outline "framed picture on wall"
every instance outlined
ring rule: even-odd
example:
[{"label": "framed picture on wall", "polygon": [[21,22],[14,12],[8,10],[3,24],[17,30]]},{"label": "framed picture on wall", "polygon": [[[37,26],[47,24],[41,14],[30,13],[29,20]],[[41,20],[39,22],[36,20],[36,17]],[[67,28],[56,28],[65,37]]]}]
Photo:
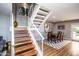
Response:
[{"label": "framed picture on wall", "polygon": [[59,25],[58,28],[58,30],[64,30],[65,29],[65,25]]}]

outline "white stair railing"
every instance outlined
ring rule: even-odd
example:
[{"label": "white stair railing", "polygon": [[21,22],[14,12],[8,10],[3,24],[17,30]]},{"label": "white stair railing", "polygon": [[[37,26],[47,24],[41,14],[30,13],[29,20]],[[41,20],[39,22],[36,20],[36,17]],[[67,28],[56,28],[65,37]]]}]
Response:
[{"label": "white stair railing", "polygon": [[37,48],[38,54],[38,55],[42,56],[42,53],[38,44],[34,36],[33,37],[33,33],[30,31],[33,30],[36,29],[34,30],[38,31],[34,25],[34,28],[32,29],[31,27],[33,23],[33,21],[35,17],[36,16],[38,11],[40,7],[39,5],[36,5],[32,14],[30,18],[27,19],[29,19],[28,24],[29,22],[28,26],[29,25],[28,29],[33,41],[33,45],[34,43],[36,50]]},{"label": "white stair railing", "polygon": [[36,5],[32,14],[30,18],[29,19],[29,28],[33,22],[34,19],[37,14],[38,11],[40,7],[39,5]]},{"label": "white stair railing", "polygon": [[[38,29],[35,24],[34,25],[33,20],[35,20],[35,16],[36,17],[38,12],[40,8],[40,6],[38,5],[36,5],[30,18],[29,17],[29,21],[28,24],[29,22],[29,27],[28,28],[29,32],[31,35],[34,43],[39,54],[40,55],[44,54],[42,53],[43,51],[43,48],[42,50],[42,52],[41,52],[39,47],[37,41],[36,43],[36,39],[34,37],[32,32],[30,31],[32,30],[36,30],[34,31],[38,32],[39,35],[42,39],[41,38],[42,42],[41,43],[43,43],[43,41],[44,37],[43,36],[39,30],[40,27],[41,29],[42,24],[43,26],[45,22],[52,13],[53,12],[48,12],[48,13],[47,17],[46,15],[43,21],[39,27]],[[31,28],[31,26],[34,26],[34,28]],[[43,47],[43,44],[42,45],[42,49]],[[39,39],[39,38],[38,37],[38,39]]]}]

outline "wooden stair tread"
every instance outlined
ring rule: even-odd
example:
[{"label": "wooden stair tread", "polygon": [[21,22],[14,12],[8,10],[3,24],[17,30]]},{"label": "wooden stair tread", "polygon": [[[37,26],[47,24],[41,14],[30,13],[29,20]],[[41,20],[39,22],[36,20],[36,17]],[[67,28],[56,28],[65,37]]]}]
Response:
[{"label": "wooden stair tread", "polygon": [[39,15],[37,14],[36,16],[43,18],[45,18],[45,16]]},{"label": "wooden stair tread", "polygon": [[38,15],[34,18],[36,19],[40,19],[44,20],[45,17],[39,16]]},{"label": "wooden stair tread", "polygon": [[46,15],[41,13],[37,13],[37,14],[42,16],[46,16]]},{"label": "wooden stair tread", "polygon": [[33,21],[33,23],[35,23],[39,24],[43,22],[38,21],[38,23],[37,21]]},{"label": "wooden stair tread", "polygon": [[16,44],[21,42],[21,43],[26,41],[30,41],[32,39],[21,39],[19,40],[15,40],[15,42]]},{"label": "wooden stair tread", "polygon": [[32,21],[39,21],[43,22],[43,20],[39,19],[35,19]]},{"label": "wooden stair tread", "polygon": [[16,32],[18,31],[14,32],[14,34],[30,34],[27,32]]},{"label": "wooden stair tread", "polygon": [[40,24],[36,23],[33,24],[37,25],[41,25],[41,22]]},{"label": "wooden stair tread", "polygon": [[37,55],[37,51],[33,49],[31,50],[30,51],[18,54],[16,55],[19,56],[33,56]]},{"label": "wooden stair tread", "polygon": [[27,30],[27,27],[23,27],[19,26],[21,27],[17,26],[19,27],[14,28],[14,30]]},{"label": "wooden stair tread", "polygon": [[29,31],[27,30],[23,29],[25,30],[13,30],[16,31]]},{"label": "wooden stair tread", "polygon": [[35,19],[39,19],[44,20],[44,18],[36,16]]},{"label": "wooden stair tread", "polygon": [[33,20],[33,22],[37,22],[42,23],[44,21],[42,21],[38,19],[39,20]]},{"label": "wooden stair tread", "polygon": [[15,39],[24,38],[31,38],[31,36],[19,36],[15,37]]},{"label": "wooden stair tread", "polygon": [[15,38],[20,38],[24,37],[31,38],[31,36],[25,36],[27,35],[23,36],[15,36]]},{"label": "wooden stair tread", "polygon": [[29,41],[17,42],[15,44],[15,46],[18,46],[31,43],[33,42],[31,40],[27,40]]},{"label": "wooden stair tread", "polygon": [[40,8],[40,10],[41,10],[48,13],[49,11],[43,8]]},{"label": "wooden stair tread", "polygon": [[15,42],[18,41],[26,40],[30,40],[32,38],[30,37],[21,37],[19,38],[14,38],[16,39]]},{"label": "wooden stair tread", "polygon": [[20,46],[15,48],[16,52],[17,53],[25,51],[24,52],[26,51],[34,48],[33,44],[28,44],[26,45]]},{"label": "wooden stair tread", "polygon": [[28,33],[28,30],[14,30],[14,33]]},{"label": "wooden stair tread", "polygon": [[16,31],[29,31],[26,29],[16,29],[18,30],[13,30]]},{"label": "wooden stair tread", "polygon": [[20,36],[29,36],[29,34],[15,34],[15,37]]},{"label": "wooden stair tread", "polygon": [[29,39],[26,40],[20,39],[24,41],[20,42],[15,43],[18,44],[16,43],[28,42],[33,40]]},{"label": "wooden stair tread", "polygon": [[49,15],[48,14],[48,12],[45,12],[39,9],[37,13],[38,14],[45,16]]}]

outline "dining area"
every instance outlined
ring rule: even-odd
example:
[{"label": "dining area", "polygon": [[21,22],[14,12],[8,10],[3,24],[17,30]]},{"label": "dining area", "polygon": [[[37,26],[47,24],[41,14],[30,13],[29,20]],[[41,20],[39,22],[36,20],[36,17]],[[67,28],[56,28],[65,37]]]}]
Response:
[{"label": "dining area", "polygon": [[63,39],[64,35],[64,33],[60,31],[57,32],[59,33],[55,33],[49,32],[47,34],[47,41],[50,43],[54,42],[55,43],[61,42],[65,39]]}]

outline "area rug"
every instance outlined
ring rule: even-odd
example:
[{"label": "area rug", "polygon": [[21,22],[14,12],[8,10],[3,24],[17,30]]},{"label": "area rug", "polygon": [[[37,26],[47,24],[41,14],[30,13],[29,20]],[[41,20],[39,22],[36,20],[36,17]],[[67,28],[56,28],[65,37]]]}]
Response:
[{"label": "area rug", "polygon": [[66,40],[61,41],[63,42],[59,42],[55,43],[55,42],[50,43],[46,41],[44,41],[45,44],[50,46],[51,47],[55,48],[56,49],[60,49],[72,41]]}]

